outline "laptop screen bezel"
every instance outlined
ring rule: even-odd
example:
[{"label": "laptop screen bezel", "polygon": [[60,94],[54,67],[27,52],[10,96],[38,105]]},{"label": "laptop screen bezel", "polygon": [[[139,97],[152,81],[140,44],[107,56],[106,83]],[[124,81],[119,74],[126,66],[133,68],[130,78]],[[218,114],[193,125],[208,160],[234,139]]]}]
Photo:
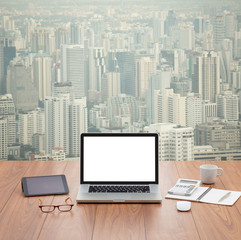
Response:
[{"label": "laptop screen bezel", "polygon": [[[82,133],[80,137],[80,147],[81,151],[80,156],[80,183],[83,184],[120,184],[124,185],[133,184],[158,184],[159,175],[158,162],[158,134],[156,133]],[[155,141],[155,180],[153,181],[127,181],[123,182],[119,181],[84,181],[84,139],[87,137],[122,137],[120,136],[126,137],[142,137],[140,136],[147,137],[154,137]]]}]

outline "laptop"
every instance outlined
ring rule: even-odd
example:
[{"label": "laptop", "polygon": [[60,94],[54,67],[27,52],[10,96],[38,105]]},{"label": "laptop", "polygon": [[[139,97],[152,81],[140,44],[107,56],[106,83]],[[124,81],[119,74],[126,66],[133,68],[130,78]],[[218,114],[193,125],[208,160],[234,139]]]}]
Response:
[{"label": "laptop", "polygon": [[160,203],[162,199],[158,182],[158,135],[155,133],[82,133],[80,139],[81,148],[80,161],[80,185],[76,200],[79,203]]}]

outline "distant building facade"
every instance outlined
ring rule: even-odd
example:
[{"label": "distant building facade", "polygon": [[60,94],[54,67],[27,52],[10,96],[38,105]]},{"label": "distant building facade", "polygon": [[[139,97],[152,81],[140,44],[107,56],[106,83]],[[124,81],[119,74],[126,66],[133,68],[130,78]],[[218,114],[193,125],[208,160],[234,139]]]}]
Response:
[{"label": "distant building facade", "polygon": [[159,160],[162,161],[187,161],[194,160],[194,151],[193,153],[194,145],[194,132],[193,128],[189,127],[184,127],[178,126],[175,124],[163,123],[160,123],[156,124],[151,124],[151,125],[144,128],[144,132],[157,133],[158,133],[159,137]]}]

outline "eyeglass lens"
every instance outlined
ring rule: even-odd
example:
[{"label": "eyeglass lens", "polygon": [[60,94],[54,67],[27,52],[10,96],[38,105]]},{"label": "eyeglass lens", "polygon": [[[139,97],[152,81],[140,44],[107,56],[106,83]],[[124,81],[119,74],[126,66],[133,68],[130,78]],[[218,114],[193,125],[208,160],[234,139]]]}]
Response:
[{"label": "eyeglass lens", "polygon": [[58,208],[59,211],[64,212],[70,211],[72,208],[72,206],[70,205],[66,205],[54,206],[51,205],[47,206],[41,206],[41,208],[42,212],[49,213],[47,212],[51,212],[55,210],[55,207]]}]

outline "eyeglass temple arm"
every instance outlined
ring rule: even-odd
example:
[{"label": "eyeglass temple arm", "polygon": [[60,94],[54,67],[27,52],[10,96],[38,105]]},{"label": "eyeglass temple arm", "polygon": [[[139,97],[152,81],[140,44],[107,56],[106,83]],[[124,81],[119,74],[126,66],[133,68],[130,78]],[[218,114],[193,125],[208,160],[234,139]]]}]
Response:
[{"label": "eyeglass temple arm", "polygon": [[[69,196],[65,201],[66,204],[68,204],[67,201],[70,200],[72,204],[74,202],[72,200]],[[42,205],[42,200],[41,199],[37,199],[39,200],[39,205]]]},{"label": "eyeglass temple arm", "polygon": [[67,201],[70,200],[72,204],[74,202],[72,200],[69,196],[65,201],[66,204],[68,204]]}]

